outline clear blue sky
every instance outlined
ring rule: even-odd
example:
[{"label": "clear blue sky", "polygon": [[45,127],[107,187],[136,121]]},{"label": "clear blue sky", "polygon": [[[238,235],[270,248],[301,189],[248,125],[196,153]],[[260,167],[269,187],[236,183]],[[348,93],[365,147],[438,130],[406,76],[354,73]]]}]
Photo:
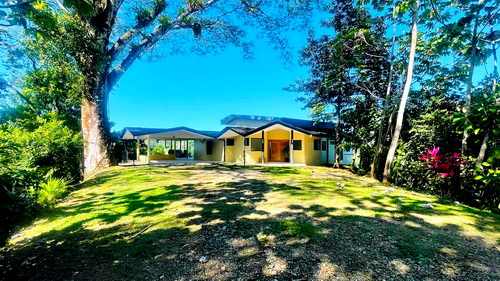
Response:
[{"label": "clear blue sky", "polygon": [[[290,85],[299,77],[307,77],[307,69],[297,65],[298,54],[294,59],[295,65],[288,69],[284,65],[277,51],[273,50],[265,41],[254,41],[254,61],[244,61],[240,49],[230,48],[222,53],[204,56],[194,55],[166,55],[161,61],[151,62],[144,60],[137,61],[122,78],[110,97],[110,120],[115,123],[113,130],[120,130],[124,127],[131,126],[161,128],[185,126],[201,130],[221,130],[220,120],[230,114],[239,114],[260,115],[308,119],[308,112],[301,109],[303,104],[295,101],[297,94],[283,91],[283,87]],[[296,52],[306,44],[306,32],[290,37]]]},{"label": "clear blue sky", "polygon": [[[302,109],[303,104],[296,101],[298,94],[283,91],[284,87],[294,83],[295,79],[308,76],[308,68],[298,66],[298,51],[306,45],[307,31],[292,33],[289,39],[295,55],[293,68],[286,68],[278,53],[264,40],[254,40],[254,61],[245,61],[239,49],[229,48],[224,52],[204,56],[189,54],[165,55],[161,60],[154,62],[139,59],[121,79],[110,97],[109,111],[110,121],[115,123],[113,130],[121,130],[125,127],[167,128],[181,126],[185,126],[201,130],[221,130],[220,120],[230,114],[242,114],[309,119],[308,112]],[[323,14],[315,16],[314,24],[317,36],[327,32],[331,34],[331,30],[319,27],[319,21],[331,16]],[[488,62],[485,66],[477,67],[474,80],[484,77],[487,68],[491,73],[492,63]],[[407,27],[398,27],[398,34]],[[389,27],[388,37],[393,35]]]}]

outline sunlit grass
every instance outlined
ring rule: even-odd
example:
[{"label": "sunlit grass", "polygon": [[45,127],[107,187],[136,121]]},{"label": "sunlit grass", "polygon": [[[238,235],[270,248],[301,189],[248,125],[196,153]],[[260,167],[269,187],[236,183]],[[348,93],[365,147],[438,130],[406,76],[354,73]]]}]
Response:
[{"label": "sunlit grass", "polygon": [[[108,264],[106,270],[98,271],[96,279],[113,280],[108,274],[124,271],[136,274],[132,279],[141,280],[159,277],[165,265],[148,271],[133,264],[173,263],[178,269],[170,280],[198,278],[194,271],[223,263],[227,270],[216,274],[220,280],[229,280],[238,275],[239,262],[252,269],[258,263],[262,275],[279,277],[286,281],[299,273],[287,274],[289,259],[307,259],[314,270],[307,274],[308,279],[341,278],[382,278],[407,275],[419,279],[431,274],[440,274],[444,278],[454,278],[462,276],[493,278],[499,274],[493,265],[499,257],[500,216],[443,200],[436,197],[397,188],[393,190],[367,178],[355,176],[347,171],[323,167],[261,167],[205,166],[200,167],[111,167],[73,190],[67,199],[40,217],[13,236],[4,252],[12,255],[11,259],[23,259],[38,251],[38,256],[43,257],[39,248],[42,244],[48,255],[64,254],[55,249],[81,248],[80,259],[57,265],[63,273],[54,273],[56,277],[71,276],[67,271],[75,270],[83,262],[97,266]],[[177,264],[185,259],[190,264],[203,256],[215,256],[208,262],[189,269]],[[34,276],[51,280],[40,271],[33,269]],[[428,269],[425,273],[415,271],[416,263]],[[432,204],[432,209],[421,208],[421,204]],[[345,188],[338,188],[337,182],[344,184]],[[369,263],[376,258],[380,264]],[[302,247],[312,247],[306,252]],[[220,254],[225,257],[215,260]]]}]

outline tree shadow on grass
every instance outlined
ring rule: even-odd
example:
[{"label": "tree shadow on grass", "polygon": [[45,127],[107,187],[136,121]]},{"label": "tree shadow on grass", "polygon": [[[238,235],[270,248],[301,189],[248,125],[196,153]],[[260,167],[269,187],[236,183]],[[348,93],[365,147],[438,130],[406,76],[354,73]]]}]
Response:
[{"label": "tree shadow on grass", "polygon": [[[97,212],[90,220],[101,220],[106,224],[111,224],[128,215],[136,218],[153,217],[167,213],[183,224],[155,225],[155,221],[135,227],[116,225],[98,230],[85,228],[85,220],[43,234],[23,244],[0,252],[0,280],[330,280],[334,279],[345,280],[427,280],[494,280],[499,278],[500,252],[480,239],[463,235],[459,226],[450,223],[440,227],[428,223],[418,217],[408,214],[402,221],[389,216],[369,217],[353,215],[339,215],[337,208],[318,205],[306,206],[288,205],[286,211],[272,214],[260,209],[259,205],[271,191],[298,192],[297,187],[284,184],[272,184],[260,179],[241,179],[233,182],[219,183],[214,186],[189,184],[164,186],[165,193],[147,197],[148,189],[133,192],[122,197],[114,194],[94,198],[87,202],[61,209],[61,216]],[[98,213],[103,204],[113,203],[123,211],[114,214]],[[179,212],[168,207],[172,202],[186,200],[187,210]],[[359,208],[379,208],[365,206],[361,199],[352,203]],[[366,198],[381,203],[380,208],[389,206],[376,198]],[[347,191],[338,191],[344,195]]]}]

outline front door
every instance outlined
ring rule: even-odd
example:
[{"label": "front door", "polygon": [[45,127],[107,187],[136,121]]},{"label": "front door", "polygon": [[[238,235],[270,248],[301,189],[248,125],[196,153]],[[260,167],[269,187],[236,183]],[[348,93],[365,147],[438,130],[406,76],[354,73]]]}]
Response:
[{"label": "front door", "polygon": [[289,161],[289,149],[288,140],[269,140],[269,162],[284,162]]}]

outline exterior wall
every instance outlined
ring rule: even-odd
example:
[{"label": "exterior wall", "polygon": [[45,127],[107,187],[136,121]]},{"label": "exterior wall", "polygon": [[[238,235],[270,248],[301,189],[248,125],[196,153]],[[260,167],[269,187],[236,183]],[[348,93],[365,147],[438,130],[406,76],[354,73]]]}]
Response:
[{"label": "exterior wall", "polygon": [[[294,140],[302,140],[302,150],[294,150],[293,155],[294,163],[298,164],[315,165],[321,165],[321,150],[314,150],[314,139],[321,140],[321,137],[311,137],[300,132],[294,131]],[[235,146],[226,146],[226,162],[235,163],[257,164],[261,163],[262,151],[251,151],[251,140],[249,146],[244,146],[244,137],[238,136],[234,138],[235,142]],[[268,159],[269,140],[290,140],[290,131],[289,131],[279,129],[264,133],[264,162],[267,163]],[[248,138],[261,138],[262,134],[261,132],[248,136]],[[195,145],[195,156],[197,150]]]},{"label": "exterior wall", "polygon": [[308,165],[321,165],[321,150],[314,150],[314,140],[321,140],[321,138],[319,137],[313,137],[305,136],[305,142],[303,142],[303,148],[305,156],[305,164]]},{"label": "exterior wall", "polygon": [[301,140],[302,142],[302,150],[294,150],[293,153],[293,162],[299,164],[305,164],[305,138],[309,138],[309,136],[303,134],[298,132],[294,132],[294,140]]},{"label": "exterior wall", "polygon": [[[250,137],[250,141],[249,146],[245,147],[245,151],[246,153],[245,155],[247,164],[253,164],[262,163],[262,152],[260,151],[251,151],[251,138],[262,138],[262,134],[260,131],[259,133],[248,136],[249,139]],[[264,135],[264,162],[267,162],[267,157],[266,153],[268,148],[266,133]]]},{"label": "exterior wall", "polygon": [[207,140],[202,140],[196,139],[198,140],[194,140],[194,159],[196,160],[207,161],[223,161],[223,157],[222,153],[224,145],[222,141],[218,140],[212,140],[212,154],[207,156],[206,151],[206,144]]},{"label": "exterior wall", "polygon": [[234,139],[234,146],[226,146],[225,155],[225,162],[234,163],[242,163],[243,161],[242,154],[243,150],[244,138],[240,136],[238,136],[231,139]]}]

